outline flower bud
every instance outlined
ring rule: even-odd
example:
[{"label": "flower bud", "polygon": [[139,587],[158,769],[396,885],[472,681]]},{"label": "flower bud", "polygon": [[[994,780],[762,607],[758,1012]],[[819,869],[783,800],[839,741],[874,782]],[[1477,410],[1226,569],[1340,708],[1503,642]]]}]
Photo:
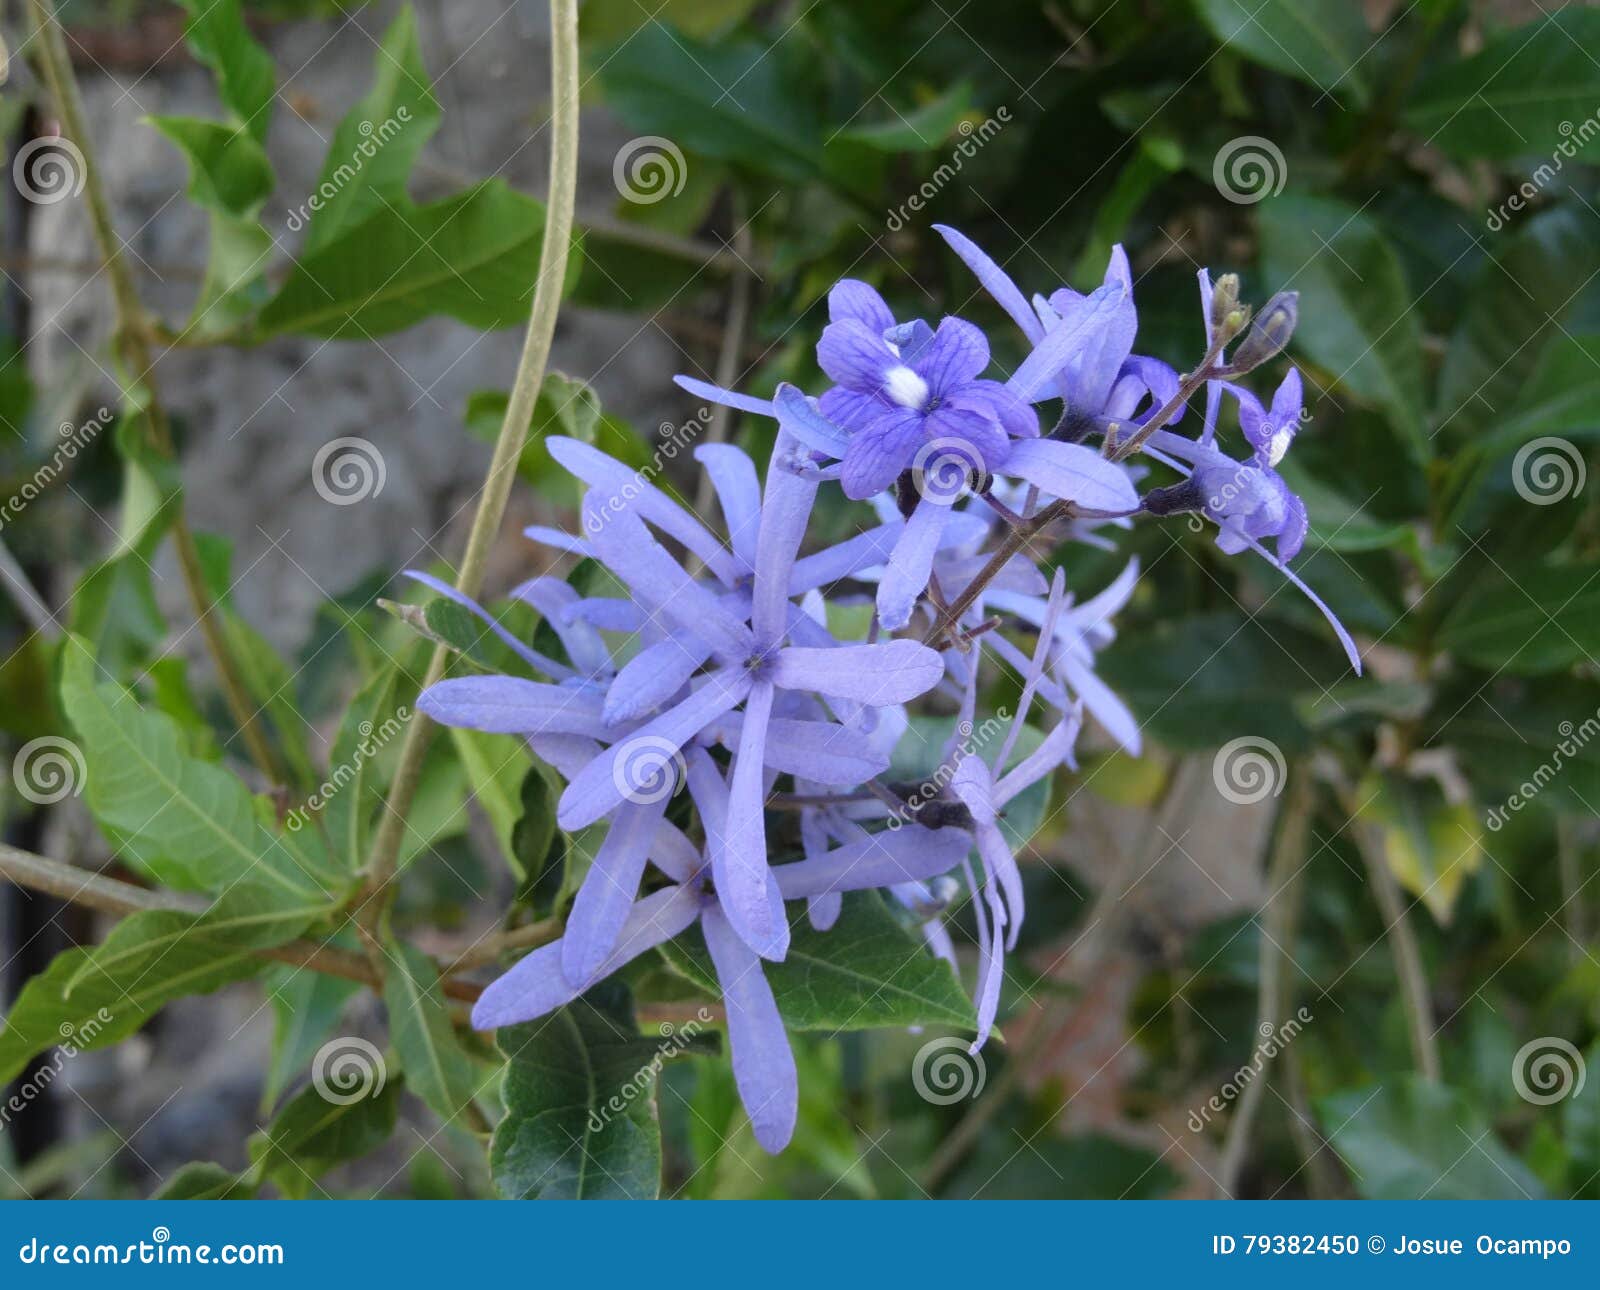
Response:
[{"label": "flower bud", "polygon": [[1213,287],[1210,314],[1213,327],[1221,326],[1229,314],[1237,307],[1240,282],[1238,275],[1233,273],[1227,273],[1218,278]]},{"label": "flower bud", "polygon": [[1294,332],[1298,315],[1298,292],[1289,291],[1275,294],[1262,309],[1253,327],[1232,357],[1232,366],[1241,373],[1259,366],[1284,349]]}]

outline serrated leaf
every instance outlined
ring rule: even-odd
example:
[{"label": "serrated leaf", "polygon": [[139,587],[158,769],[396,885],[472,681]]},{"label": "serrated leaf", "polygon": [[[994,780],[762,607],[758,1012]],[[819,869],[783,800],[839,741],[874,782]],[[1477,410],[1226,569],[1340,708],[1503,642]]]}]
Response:
[{"label": "serrated leaf", "polygon": [[1264,279],[1275,287],[1300,291],[1300,314],[1293,347],[1327,370],[1336,384],[1387,412],[1419,461],[1429,454],[1422,423],[1423,373],[1420,331],[1401,264],[1374,220],[1356,208],[1334,199],[1286,196],[1264,201],[1258,214]]},{"label": "serrated leaf", "polygon": [[143,711],[131,692],[99,680],[93,658],[80,638],[71,638],[65,647],[61,691],[63,705],[79,736],[86,769],[84,794],[97,820],[119,843],[125,858],[179,890],[219,893],[247,889],[263,907],[289,910],[328,905],[342,886],[312,839],[272,834],[261,821],[268,806],[258,807],[243,784],[226,770],[188,755],[179,726],[165,714]]},{"label": "serrated leaf", "polygon": [[[426,318],[443,314],[482,331],[524,323],[537,272],[538,249],[544,222],[544,206],[494,178],[430,205],[381,206],[328,242],[298,259],[279,291],[264,307],[258,321],[258,338],[289,334],[334,338],[369,339],[402,330]],[[571,274],[577,271],[578,256],[571,257]]]},{"label": "serrated leaf", "polygon": [[654,1199],[660,1188],[661,1148],[650,1078],[661,1058],[660,1045],[638,1035],[626,989],[610,981],[538,1022],[500,1029],[497,1042],[508,1059],[504,1084],[506,1115],[494,1132],[490,1160],[495,1183],[503,1195],[518,1199]]},{"label": "serrated leaf", "polygon": [[402,8],[385,34],[373,63],[373,83],[366,96],[343,118],[333,136],[313,198],[315,203],[304,244],[306,254],[325,247],[341,234],[384,207],[407,205],[406,182],[419,152],[439,126],[440,112],[418,45],[414,10],[408,5]]},{"label": "serrated leaf", "polygon": [[155,1200],[243,1200],[255,1198],[256,1185],[214,1162],[198,1161],[183,1165],[154,1195]]},{"label": "serrated leaf", "polygon": [[402,1080],[388,1077],[381,1086],[352,1101],[330,1101],[314,1086],[306,1088],[285,1106],[266,1129],[250,1137],[248,1149],[256,1177],[270,1177],[287,1196],[300,1199],[310,1195],[316,1180],[335,1165],[364,1156],[387,1141],[395,1129]]},{"label": "serrated leaf", "polygon": [[1360,62],[1374,40],[1363,21],[1361,7],[1346,0],[1197,0],[1198,10],[1219,41],[1252,60],[1360,105],[1366,102],[1369,92]]},{"label": "serrated leaf", "polygon": [[1371,1089],[1354,1089],[1318,1099],[1315,1108],[1336,1153],[1348,1164],[1355,1189],[1366,1199],[1503,1200],[1537,1198],[1544,1194],[1539,1181],[1503,1145],[1460,1091],[1410,1074]]},{"label": "serrated leaf", "polygon": [[1435,146],[1463,158],[1557,157],[1557,147],[1568,148],[1571,157],[1583,144],[1569,139],[1575,124],[1590,120],[1600,99],[1600,71],[1591,52],[1600,46],[1600,13],[1579,6],[1539,12],[1525,27],[1503,31],[1472,57],[1444,62],[1410,96],[1404,111],[1405,124]]},{"label": "serrated leaf", "polygon": [[[841,917],[827,933],[818,933],[807,921],[794,924],[788,955],[783,962],[762,964],[785,1024],[792,1029],[839,1031],[889,1026],[939,1025],[970,1029],[976,1024],[973,1006],[947,963],[932,956],[921,940],[893,915],[876,891],[845,895]],[[705,943],[696,928],[661,948],[669,964],[712,996],[721,994]]]},{"label": "serrated leaf", "polygon": [[[246,952],[196,935],[165,942],[147,955],[119,958],[115,974],[91,973],[69,992],[68,983],[81,975],[92,951],[77,947],[59,954],[45,971],[29,980],[8,1012],[4,1029],[0,1031],[0,1084],[15,1078],[34,1056],[68,1039],[81,1051],[109,1046],[131,1035],[166,1002],[185,995],[207,993],[221,986],[256,975],[264,964]],[[138,914],[118,926],[144,919],[147,926],[155,921],[152,915]],[[137,927],[128,937],[135,940],[141,933]]]},{"label": "serrated leaf", "polygon": [[386,946],[388,961],[384,994],[392,1041],[410,1086],[446,1124],[469,1128],[461,1113],[479,1092],[482,1081],[476,1067],[455,1035],[434,965],[426,954],[411,946],[391,942]]}]

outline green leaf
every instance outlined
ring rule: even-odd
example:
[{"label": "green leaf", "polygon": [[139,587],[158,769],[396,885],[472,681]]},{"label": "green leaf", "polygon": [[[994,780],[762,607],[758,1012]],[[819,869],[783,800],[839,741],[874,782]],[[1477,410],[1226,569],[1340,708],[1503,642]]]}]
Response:
[{"label": "green leaf", "polygon": [[1474,454],[1489,458],[1510,452],[1536,437],[1555,436],[1577,439],[1600,435],[1600,334],[1571,335],[1564,331],[1552,336],[1540,352],[1538,362],[1504,419],[1495,418],[1484,437],[1474,439],[1469,447]]},{"label": "green leaf", "polygon": [[[371,821],[381,799],[384,780],[376,761],[384,749],[398,742],[403,728],[414,717],[409,707],[397,703],[399,675],[397,665],[387,664],[360,688],[344,714],[330,751],[326,793],[319,787],[316,802],[323,807],[323,821],[336,859],[350,872],[355,872],[365,862]],[[297,817],[291,812],[291,828]]]},{"label": "green leaf", "polygon": [[[116,971],[91,973],[69,990],[69,983],[81,976],[92,951],[76,947],[56,956],[47,969],[27,982],[7,1015],[5,1028],[0,1033],[0,1083],[8,1082],[21,1072],[34,1056],[68,1040],[77,1052],[109,1046],[136,1032],[163,1004],[177,997],[208,992],[258,973],[264,964],[246,951],[219,945],[205,936],[192,935],[159,942],[148,954],[117,958]],[[118,925],[137,924],[126,936],[136,941],[168,914],[138,914]]]},{"label": "green leaf", "polygon": [[1196,0],[1200,14],[1220,42],[1252,60],[1359,104],[1365,104],[1370,92],[1360,64],[1374,38],[1364,22],[1361,7],[1346,0]]},{"label": "green leaf", "polygon": [[260,142],[243,127],[189,117],[154,116],[147,119],[183,152],[190,166],[189,197],[205,208],[224,211],[245,219],[255,219],[274,185],[273,169]]},{"label": "green leaf", "polygon": [[504,1085],[506,1114],[494,1132],[490,1158],[495,1184],[504,1196],[519,1199],[648,1199],[659,1194],[661,1149],[652,1082],[663,1055],[660,1045],[638,1035],[627,991],[618,983],[608,982],[538,1022],[500,1029],[497,1041],[508,1059]]},{"label": "green leaf", "polygon": [[[846,894],[841,915],[830,931],[818,934],[806,921],[794,926],[789,953],[783,962],[762,965],[785,1023],[792,1029],[839,1031],[895,1026],[939,1025],[970,1029],[975,1025],[974,1008],[948,964],[932,955],[920,939],[892,914],[877,892]],[[697,929],[662,947],[669,965],[712,995],[720,994],[714,969]]]},{"label": "green leaf", "polygon": [[1600,46],[1600,13],[1577,6],[1538,13],[1525,27],[1502,32],[1471,58],[1445,61],[1411,95],[1404,112],[1404,123],[1432,144],[1458,157],[1503,159],[1527,156],[1549,157],[1552,163],[1574,155],[1587,139],[1572,139],[1574,123],[1589,123],[1600,100],[1600,70],[1591,53]]},{"label": "green leaf", "polygon": [[[891,107],[891,115],[885,120],[854,126],[841,132],[840,137],[883,151],[897,154],[930,151],[946,143],[971,109],[973,93],[970,82],[958,81],[943,92],[913,109],[902,112]],[[974,127],[968,122],[967,133]]]},{"label": "green leaf", "polygon": [[470,1127],[470,1120],[458,1123],[458,1119],[480,1090],[480,1076],[455,1034],[439,984],[438,972],[427,955],[414,947],[390,941],[387,947],[388,964],[384,992],[392,1042],[406,1074],[408,1084],[448,1126]]},{"label": "green leaf", "polygon": [[184,1164],[155,1194],[154,1200],[240,1200],[253,1199],[256,1191],[255,1184],[212,1162],[201,1161]]},{"label": "green leaf", "polygon": [[395,1129],[402,1080],[386,1079],[382,1085],[351,1101],[329,1101],[316,1086],[308,1087],[290,1101],[266,1129],[252,1136],[247,1144],[255,1177],[270,1177],[289,1198],[304,1198],[310,1194],[318,1178],[337,1165],[363,1156],[387,1142]]},{"label": "green leaf", "polygon": [[1531,561],[1509,565],[1490,563],[1473,581],[1442,622],[1438,644],[1458,656],[1494,670],[1530,674],[1558,670],[1600,655],[1600,560],[1564,564]]},{"label": "green leaf", "polygon": [[[418,46],[415,14],[409,5],[401,9],[385,35],[374,60],[374,79],[370,91],[341,122],[332,139],[319,181],[308,203],[311,209],[303,253],[313,252],[329,245],[335,238],[384,208],[407,206],[406,183],[419,152],[439,126],[440,110]],[[291,217],[291,230],[298,226]]]},{"label": "green leaf", "polygon": [[168,715],[143,711],[130,691],[97,681],[95,662],[82,640],[73,637],[65,646],[61,687],[62,703],[80,738],[86,767],[85,796],[97,820],[121,845],[122,856],[170,886],[192,891],[228,892],[241,899],[247,896],[267,908],[288,911],[326,906],[341,886],[309,839],[275,836],[261,821],[271,806],[255,804],[245,786],[226,770],[188,755],[181,730]]},{"label": "green leaf", "polygon": [[[677,148],[740,164],[792,183],[818,178],[823,164],[823,132],[817,109],[818,97],[807,83],[805,56],[792,41],[767,42],[744,36],[708,45],[674,33],[654,22],[596,59],[609,106],[642,135],[664,137]],[[676,185],[684,161],[663,149],[667,182]]]},{"label": "green leaf", "polygon": [[1374,220],[1351,206],[1333,199],[1286,196],[1263,202],[1259,215],[1264,279],[1274,288],[1300,291],[1299,324],[1293,341],[1297,350],[1328,371],[1334,383],[1387,412],[1419,462],[1429,455],[1422,424],[1423,374],[1420,330],[1401,264]]},{"label": "green leaf", "polygon": [[289,1084],[306,1069],[321,1046],[333,1032],[346,1003],[360,988],[355,982],[294,966],[283,965],[270,968],[263,981],[274,1014],[275,1026],[270,1059],[264,1081],[262,1099],[263,1110],[272,1108]]},{"label": "green leaf", "polygon": [[1374,773],[1358,785],[1359,819],[1376,829],[1382,842],[1385,862],[1403,887],[1421,900],[1440,924],[1448,924],[1466,879],[1480,867],[1484,856],[1483,828],[1471,804],[1446,802],[1436,783]]},{"label": "green leaf", "polygon": [[1459,1091],[1409,1074],[1375,1089],[1357,1089],[1322,1097],[1316,1104],[1317,1113],[1334,1149],[1350,1170],[1355,1188],[1366,1199],[1468,1199],[1491,1200],[1538,1198],[1544,1190],[1529,1170],[1501,1144],[1477,1111]]},{"label": "green leaf", "polygon": [[1556,336],[1576,303],[1575,285],[1585,283],[1600,267],[1600,243],[1593,237],[1592,216],[1585,211],[1559,207],[1531,218],[1507,241],[1495,244],[1500,254],[1479,272],[1441,368],[1434,420],[1441,434],[1465,444],[1499,428],[1500,421],[1530,386],[1529,379],[1541,361],[1544,345]]},{"label": "green leaf", "polygon": [[264,144],[270,122],[270,111],[274,99],[275,73],[271,58],[250,33],[244,21],[241,0],[181,0],[189,15],[185,29],[186,41],[195,58],[214,72],[221,101],[238,123],[246,127],[258,141]]},{"label": "green leaf", "polygon": [[450,736],[465,769],[469,791],[492,824],[502,857],[518,879],[524,877],[513,836],[522,815],[522,786],[529,769],[526,741],[515,736],[487,734],[452,726]]},{"label": "green leaf", "polygon": [[564,838],[558,836],[555,818],[555,803],[559,793],[542,765],[536,764],[528,768],[519,789],[519,816],[512,833],[513,867],[523,881],[521,894],[539,917],[552,912],[564,886],[566,849]]},{"label": "green leaf", "polygon": [[279,291],[263,308],[258,325],[260,339],[284,334],[367,339],[402,330],[430,316],[447,315],[482,331],[524,323],[537,273],[537,255],[544,222],[544,206],[494,178],[440,201],[422,206],[384,206],[297,261]]}]

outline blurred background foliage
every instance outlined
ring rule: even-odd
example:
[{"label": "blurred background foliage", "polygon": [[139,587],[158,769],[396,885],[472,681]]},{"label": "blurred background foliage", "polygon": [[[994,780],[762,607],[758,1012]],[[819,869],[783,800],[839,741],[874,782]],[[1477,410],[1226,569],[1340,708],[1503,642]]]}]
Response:
[{"label": "blurred background foliage", "polygon": [[[1074,591],[1096,591],[1136,552],[1145,572],[1101,672],[1136,708],[1155,747],[1144,764],[1091,748],[1082,776],[1061,782],[1036,844],[1015,1023],[989,1050],[984,1098],[932,1105],[906,1077],[923,1036],[887,1031],[811,1036],[798,1045],[803,1105],[793,1148],[759,1168],[725,1063],[690,1059],[668,1065],[660,1098],[668,1190],[695,1196],[1143,1195],[1600,1196],[1600,889],[1595,888],[1600,794],[1600,536],[1591,471],[1600,409],[1600,8],[1513,0],[992,0],[988,3],[585,0],[581,16],[587,99],[636,136],[660,136],[682,153],[658,199],[591,202],[568,307],[681,320],[687,370],[764,394],[780,379],[819,389],[813,350],[829,285],[844,275],[873,281],[903,317],[960,313],[990,328],[1002,369],[1021,358],[1020,340],[930,229],[953,223],[1000,260],[1028,292],[1096,283],[1116,241],[1133,259],[1142,351],[1186,369],[1203,351],[1195,270],[1241,273],[1247,300],[1300,291],[1292,358],[1306,374],[1311,422],[1283,471],[1311,506],[1312,537],[1296,568],[1359,636],[1368,669],[1354,679],[1315,612],[1264,563],[1227,557],[1180,523],[1135,525],[1110,552],[1076,545],[1060,553]],[[151,662],[165,633],[138,561],[112,554],[80,509],[161,490],[165,472],[110,435],[4,537],[24,564],[86,566],[71,618],[108,666],[185,731],[191,757],[215,761],[227,716],[173,658]],[[1270,830],[1238,841],[1260,851],[1269,903],[1169,937],[1137,919],[1098,924],[1129,859],[1082,822],[1106,801],[1182,837],[1219,745],[1240,737],[1271,741],[1287,767]],[[517,877],[522,916],[546,916],[573,890],[566,841],[549,826],[549,787],[457,730],[435,744],[418,813],[440,821],[404,892],[398,917],[414,928],[461,925],[463,883],[504,862]],[[264,696],[289,691],[312,722],[335,725],[352,685],[387,676],[380,656],[417,650],[412,629],[374,605],[387,568],[328,606],[297,658],[282,658],[235,617]],[[508,190],[483,193],[481,236],[521,232],[472,260],[485,295],[453,304],[423,290],[362,321],[372,337],[442,312],[480,329],[517,324],[532,265],[528,202]],[[223,282],[237,298],[222,344],[341,333],[303,306],[309,249],[260,280]],[[66,727],[50,701],[51,645],[11,617],[0,677],[4,731],[15,743]],[[535,418],[642,464],[656,439],[555,376]],[[1524,1044],[1553,1037],[1586,1055],[1589,1079],[1547,1105],[1518,1091]],[[54,426],[52,398],[10,363],[0,387],[8,426]],[[1129,949],[1139,966],[1125,1000],[1097,998],[1088,941]],[[534,437],[521,467],[531,489],[569,517],[575,498]],[[306,785],[326,758],[290,719],[272,723],[274,746]],[[31,475],[50,445],[37,431],[6,437],[0,462],[8,486]],[[1303,1008],[1312,1016],[1256,1081],[1238,1082],[1267,1032]],[[248,6],[262,23],[317,20],[341,6],[286,2]],[[254,219],[253,199],[196,191],[225,230]],[[493,435],[504,395],[483,390],[462,413],[467,431]],[[75,4],[68,21],[114,26],[141,7]],[[279,1091],[308,1050],[281,1039],[271,1080]],[[468,834],[466,797],[483,807],[501,855]],[[677,983],[633,981],[640,1007],[670,1003]],[[367,241],[368,270],[382,276],[405,248]],[[1226,1085],[1227,1105],[1196,1130],[1189,1119]],[[462,630],[434,605],[426,628],[449,639]],[[210,545],[217,587],[226,587],[226,550]],[[735,426],[754,451],[763,428]]]}]

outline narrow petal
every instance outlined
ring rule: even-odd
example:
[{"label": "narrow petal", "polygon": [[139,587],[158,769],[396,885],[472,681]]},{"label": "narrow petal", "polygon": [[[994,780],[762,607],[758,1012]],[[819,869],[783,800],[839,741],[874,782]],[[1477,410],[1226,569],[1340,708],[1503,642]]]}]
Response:
[{"label": "narrow petal", "polygon": [[600,516],[607,502],[594,490],[584,500],[584,523],[593,540],[598,556],[646,605],[671,619],[678,627],[694,633],[723,658],[734,658],[748,653],[752,642],[749,629],[725,609],[714,593],[695,581],[630,511],[620,510]]},{"label": "narrow petal", "polygon": [[[834,423],[827,414],[793,386],[785,383],[779,386],[775,401],[780,424],[799,444],[835,459],[842,458],[849,444],[849,436],[841,425]],[[882,409],[886,406],[873,399],[847,391],[838,391],[858,402],[852,406],[856,410]]]},{"label": "narrow petal", "polygon": [[869,644],[847,645],[831,649],[792,646],[778,652],[772,679],[784,689],[809,691],[877,706],[910,701],[933,687],[943,677],[944,663],[936,652],[917,641],[899,640]]},{"label": "narrow petal", "polygon": [[567,734],[539,734],[527,736],[527,741],[535,756],[554,768],[565,779],[571,780],[592,760],[603,752],[599,740],[587,736]]},{"label": "narrow petal", "polygon": [[665,811],[666,797],[651,802],[626,802],[615,812],[605,838],[597,851],[569,912],[563,939],[562,967],[570,984],[585,988],[598,979],[598,972],[614,948],[632,909],[658,825]]},{"label": "narrow petal", "polygon": [[711,647],[687,631],[679,630],[640,651],[620,670],[607,689],[602,716],[607,724],[616,725],[635,720],[671,700],[710,657]]},{"label": "narrow petal", "polygon": [[798,1078],[792,1050],[777,1005],[759,962],[715,906],[708,906],[702,917],[702,930],[724,995],[734,1078],[759,1144],[772,1155],[786,1148],[793,1134],[798,1109]]},{"label": "narrow petal", "polygon": [[702,867],[702,858],[699,850],[681,830],[668,820],[658,820],[649,849],[649,859],[674,881],[680,883],[689,883]]},{"label": "narrow petal", "polygon": [[853,318],[829,324],[824,328],[816,350],[818,362],[824,373],[838,384],[862,394],[873,394],[883,388],[888,371],[899,363],[898,357],[889,347],[880,333]]},{"label": "narrow petal", "polygon": [[695,459],[704,467],[716,493],[735,553],[746,567],[753,566],[756,540],[760,518],[760,487],[754,465],[747,454],[735,446],[727,444],[704,444],[694,450]]},{"label": "narrow petal", "polygon": [[1015,283],[996,262],[969,239],[955,229],[945,225],[936,224],[932,226],[973,273],[982,285],[1019,327],[1030,341],[1038,342],[1044,334],[1042,326]]},{"label": "narrow petal", "polygon": [[1123,701],[1098,676],[1091,665],[1074,656],[1070,650],[1062,650],[1057,657],[1057,669],[1061,679],[1082,701],[1084,705],[1106,732],[1131,755],[1138,756],[1142,754],[1142,737],[1136,717]]},{"label": "narrow petal", "polygon": [[730,585],[738,579],[739,571],[731,552],[712,536],[698,520],[665,493],[619,461],[580,441],[563,436],[550,436],[545,441],[551,454],[563,467],[608,498],[613,498],[693,551],[720,580]]},{"label": "narrow petal", "polygon": [[1005,473],[1023,479],[1051,497],[1071,501],[1086,510],[1116,514],[1135,510],[1139,505],[1138,496],[1124,469],[1100,456],[1096,451],[1081,445],[1041,439],[1014,441],[1005,466]]},{"label": "narrow petal", "polygon": [[842,911],[842,892],[828,892],[809,898],[807,904],[808,919],[815,930],[819,932],[829,931],[836,923]]},{"label": "narrow petal", "polygon": [[713,720],[736,705],[750,689],[749,673],[743,668],[730,668],[711,674],[699,689],[673,708],[651,720],[628,737],[618,742],[588,766],[569,784],[558,804],[558,824],[569,832],[597,821],[622,801],[658,790],[654,787],[679,749]]},{"label": "narrow petal", "polygon": [[478,676],[446,679],[428,688],[418,699],[418,710],[441,724],[491,733],[528,734],[571,734],[603,737],[605,732],[601,717],[601,696],[597,691],[571,686],[557,686],[509,676]]},{"label": "narrow petal", "polygon": [[[530,953],[488,987],[472,1009],[472,1026],[483,1031],[534,1019],[576,998],[583,991],[569,982],[562,969],[563,943],[559,940]],[[598,969],[601,976],[609,975],[636,957],[681,933],[698,918],[702,901],[701,893],[690,887],[674,886],[661,890],[635,903],[625,922],[615,948]]]},{"label": "narrow petal", "polygon": [[941,498],[924,496],[918,503],[894,548],[880,578],[876,601],[880,625],[888,632],[900,631],[909,623],[917,603],[929,584],[934,557],[950,513],[950,505]]},{"label": "narrow petal", "polygon": [[539,544],[586,557],[592,557],[592,549],[589,543],[579,536],[546,526],[535,525],[526,527],[523,531],[524,536]]},{"label": "narrow petal", "polygon": [[965,830],[950,828],[930,830],[914,824],[865,836],[813,858],[777,866],[773,870],[784,899],[812,898],[828,893],[873,889],[908,881],[928,879],[946,873],[958,866],[971,848],[972,838]]},{"label": "narrow petal", "polygon": [[678,375],[673,378],[675,384],[686,391],[710,402],[744,412],[771,417],[777,415],[771,402],[726,389],[685,375]]},{"label": "narrow petal", "polygon": [[502,625],[479,603],[443,581],[421,571],[407,570],[402,575],[425,586],[466,609],[487,625],[492,632],[521,658],[542,673],[556,679],[565,679],[574,675],[573,670],[527,646]]},{"label": "narrow petal", "polygon": [[713,875],[721,908],[744,943],[761,956],[781,960],[788,947],[788,927],[780,906],[776,920],[768,896],[768,870],[764,820],[765,796],[764,748],[774,695],[772,683],[756,683],[747,700],[738,748],[732,766],[725,844],[713,857]]},{"label": "narrow petal", "polygon": [[1056,379],[1073,361],[1082,345],[1101,328],[1112,325],[1117,319],[1123,296],[1121,288],[1101,287],[1087,297],[1044,336],[1007,382],[1007,388],[1018,397],[1030,403],[1051,397],[1056,393]]},{"label": "narrow petal", "polygon": [[751,621],[755,642],[764,649],[782,638],[788,622],[789,585],[791,572],[812,511],[819,483],[781,467],[780,462],[794,447],[794,442],[785,432],[780,432],[766,480],[754,568]]},{"label": "narrow petal", "polygon": [[1071,766],[1074,746],[1082,724],[1081,717],[1074,713],[1056,725],[1035,750],[1027,755],[995,783],[991,799],[996,807],[1002,809],[1017,795],[1064,764]]},{"label": "narrow petal", "polygon": [[613,671],[610,652],[592,624],[570,615],[570,610],[581,600],[578,592],[563,580],[550,576],[542,576],[530,580],[514,588],[509,595],[534,606],[556,633],[574,666],[585,676],[594,677]]},{"label": "narrow petal", "polygon": [[904,521],[897,519],[860,533],[833,546],[797,560],[791,571],[789,590],[791,596],[820,587],[824,587],[886,562],[904,527]]}]

